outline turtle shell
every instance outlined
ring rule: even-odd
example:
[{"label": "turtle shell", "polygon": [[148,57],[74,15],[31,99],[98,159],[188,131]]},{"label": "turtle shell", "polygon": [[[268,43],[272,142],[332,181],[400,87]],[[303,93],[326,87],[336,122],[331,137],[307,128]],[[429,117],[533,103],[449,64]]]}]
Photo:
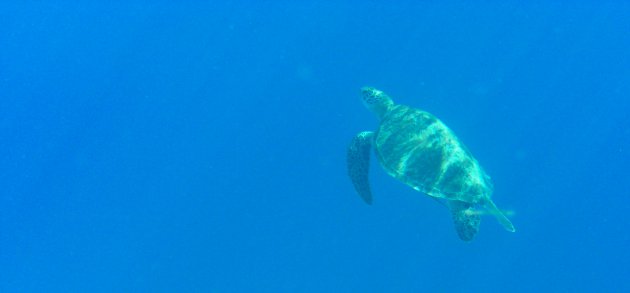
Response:
[{"label": "turtle shell", "polygon": [[444,198],[450,200],[457,200],[473,204],[481,204],[492,195],[492,183],[477,161],[449,128],[437,118],[429,113],[403,105],[395,105],[383,117],[374,138],[374,145],[377,158],[385,170],[392,176],[415,189],[437,198]]}]

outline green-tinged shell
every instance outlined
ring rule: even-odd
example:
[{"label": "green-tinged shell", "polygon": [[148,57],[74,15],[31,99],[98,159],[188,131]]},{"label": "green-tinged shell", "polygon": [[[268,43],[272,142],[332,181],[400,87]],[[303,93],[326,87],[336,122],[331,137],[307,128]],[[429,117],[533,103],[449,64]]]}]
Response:
[{"label": "green-tinged shell", "polygon": [[429,113],[402,105],[395,105],[383,117],[374,139],[374,145],[377,156],[384,169],[391,175],[417,190],[434,197],[461,201],[473,204],[484,203],[492,193],[492,186],[488,177],[470,153],[445,124]]}]

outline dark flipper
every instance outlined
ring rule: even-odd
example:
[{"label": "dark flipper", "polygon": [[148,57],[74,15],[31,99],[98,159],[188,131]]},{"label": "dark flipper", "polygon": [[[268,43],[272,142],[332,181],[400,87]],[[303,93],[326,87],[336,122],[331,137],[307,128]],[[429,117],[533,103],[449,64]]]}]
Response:
[{"label": "dark flipper", "polygon": [[369,182],[368,173],[369,175],[370,151],[372,142],[373,132],[365,131],[367,132],[362,132],[355,136],[348,149],[347,156],[348,173],[356,190],[363,200],[368,204],[372,204],[372,197]]},{"label": "dark flipper", "polygon": [[452,217],[454,222],[455,228],[459,237],[464,241],[471,241],[475,236],[479,230],[480,222],[481,218],[479,212],[475,211],[473,207],[469,204],[464,202],[458,201],[450,201],[450,208],[452,213]]}]

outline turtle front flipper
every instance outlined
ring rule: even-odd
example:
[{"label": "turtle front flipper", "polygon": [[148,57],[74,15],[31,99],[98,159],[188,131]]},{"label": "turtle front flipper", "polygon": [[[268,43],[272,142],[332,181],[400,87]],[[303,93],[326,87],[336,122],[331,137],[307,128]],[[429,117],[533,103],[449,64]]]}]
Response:
[{"label": "turtle front flipper", "polygon": [[372,198],[368,174],[369,176],[370,152],[371,146],[374,133],[369,131],[364,131],[355,136],[348,148],[347,157],[347,161],[348,173],[355,188],[355,189],[364,201],[368,204],[372,204]]},{"label": "turtle front flipper", "polygon": [[474,210],[473,206],[467,203],[453,200],[449,205],[454,223],[455,228],[460,239],[464,241],[471,241],[475,236],[479,230],[480,222],[481,218],[479,213]]}]

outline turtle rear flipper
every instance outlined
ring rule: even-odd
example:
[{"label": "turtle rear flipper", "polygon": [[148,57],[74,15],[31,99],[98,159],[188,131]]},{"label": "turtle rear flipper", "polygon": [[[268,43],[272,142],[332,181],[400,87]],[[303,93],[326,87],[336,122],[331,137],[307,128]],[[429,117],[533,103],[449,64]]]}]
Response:
[{"label": "turtle rear flipper", "polygon": [[451,201],[449,205],[452,213],[452,216],[455,228],[458,235],[463,241],[471,241],[475,236],[479,230],[480,222],[481,218],[479,213],[474,211],[474,208],[470,204],[459,201]]},{"label": "turtle rear flipper", "polygon": [[347,156],[347,161],[348,173],[355,188],[355,189],[364,201],[368,204],[372,204],[372,197],[369,182],[369,175],[370,151],[374,132],[366,131],[360,133],[354,137],[348,149]]}]

